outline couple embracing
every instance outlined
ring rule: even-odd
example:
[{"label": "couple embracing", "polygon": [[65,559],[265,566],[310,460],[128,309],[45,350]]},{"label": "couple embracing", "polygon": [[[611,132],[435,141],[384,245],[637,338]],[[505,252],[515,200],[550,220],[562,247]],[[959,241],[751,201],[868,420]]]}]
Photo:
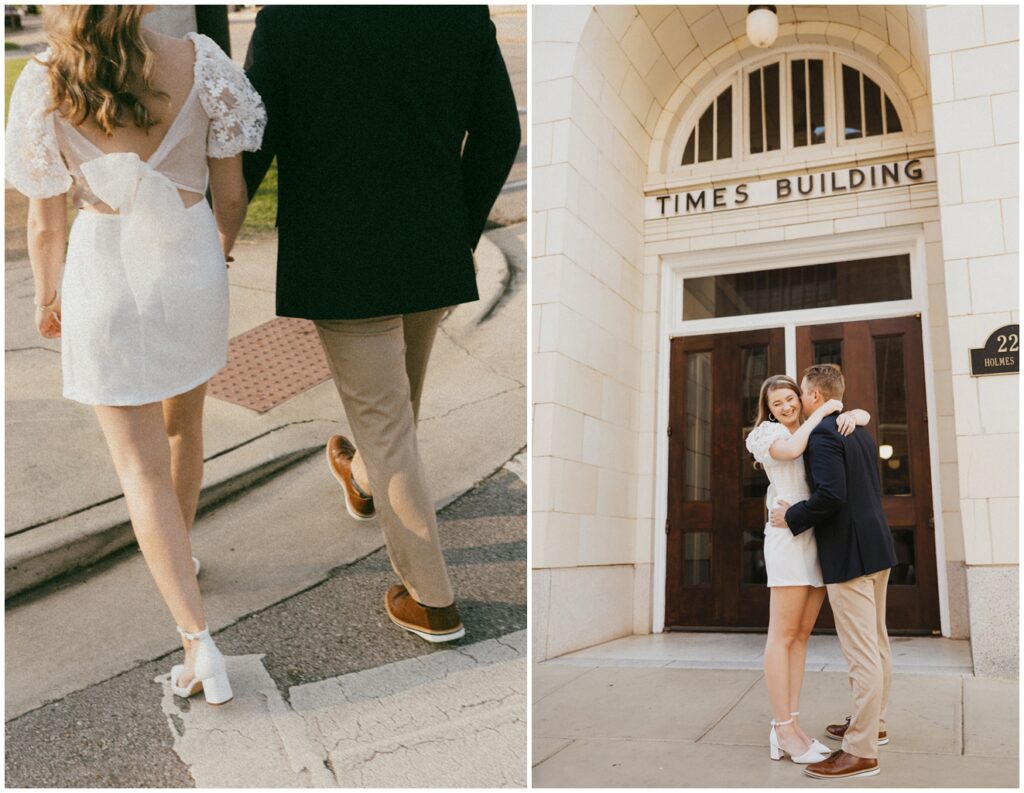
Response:
[{"label": "couple embracing", "polygon": [[[745,445],[770,479],[767,500],[769,521],[765,528],[764,553],[770,597],[770,616],[764,666],[773,719],[769,740],[772,760],[788,756],[805,767],[805,774],[825,780],[878,774],[878,746],[889,742],[884,720],[891,679],[891,658],[885,619],[887,582],[896,560],[892,536],[882,508],[877,446],[864,427],[871,419],[863,409],[843,412],[844,378],[838,366],[823,364],[808,367],[800,384],[781,374],[769,378],[761,385],[756,423]],[[836,752],[807,734],[798,723],[800,690],[804,674],[807,643],[827,591],[834,617],[836,630],[849,670],[855,712],[843,723],[828,725],[824,731],[829,739],[843,742]]]},{"label": "couple embracing", "polygon": [[[477,299],[473,252],[520,145],[518,110],[486,7],[281,7],[264,9],[257,18],[248,77],[210,38],[193,33],[180,40],[143,28],[142,20],[155,6],[46,6],[48,50],[27,64],[11,95],[5,148],[6,181],[29,198],[28,248],[35,282],[36,325],[43,338],[61,338],[64,397],[94,406],[121,483],[136,539],[156,585],[178,627],[186,657],[169,674],[174,694],[186,697],[203,690],[207,702],[220,705],[233,697],[224,659],[209,633],[188,534],[195,518],[203,467],[202,417],[207,381],[226,364],[228,333],[228,260],[251,198],[276,155],[279,168],[277,314],[314,320],[357,445],[337,435],[327,445],[328,460],[354,518],[378,517],[399,584],[382,594],[391,621],[430,642],[451,641],[465,634],[441,550],[434,510],[416,440],[417,411],[432,343],[446,307]],[[79,210],[66,243],[68,192]]]}]

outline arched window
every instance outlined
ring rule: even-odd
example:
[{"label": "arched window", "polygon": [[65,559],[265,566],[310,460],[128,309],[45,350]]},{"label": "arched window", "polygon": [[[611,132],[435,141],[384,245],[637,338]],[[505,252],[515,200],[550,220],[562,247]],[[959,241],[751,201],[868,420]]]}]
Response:
[{"label": "arched window", "polygon": [[732,156],[732,86],[720,93],[702,114],[690,135],[685,148],[682,160],[683,165],[729,158]]},{"label": "arched window", "polygon": [[751,71],[748,76],[749,153],[756,153],[777,150],[781,144],[779,107],[780,103],[779,64],[774,63]]},{"label": "arched window", "polygon": [[826,143],[824,63],[821,58],[791,59],[791,85],[793,133],[793,146],[797,147],[822,143]]},{"label": "arched window", "polygon": [[729,79],[725,88],[720,81],[713,97],[704,107],[688,129],[685,145],[676,151],[676,168],[748,156],[758,157],[798,149],[803,150],[821,146],[823,151],[872,136],[902,133],[905,129],[892,98],[880,85],[880,80],[871,77],[862,69],[847,62],[847,57],[823,50],[784,52],[771,59],[738,69]]},{"label": "arched window", "polygon": [[902,125],[890,98],[881,90],[876,82],[851,66],[842,64],[842,80],[844,127],[845,140],[851,140],[864,137],[901,132]]}]

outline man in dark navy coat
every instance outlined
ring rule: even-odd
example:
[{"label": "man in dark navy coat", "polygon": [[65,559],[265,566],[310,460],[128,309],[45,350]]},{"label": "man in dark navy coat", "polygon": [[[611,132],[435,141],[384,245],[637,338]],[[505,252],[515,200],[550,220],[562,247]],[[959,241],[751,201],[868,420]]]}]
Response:
[{"label": "man in dark navy coat", "polygon": [[329,467],[342,486],[348,513],[357,520],[379,516],[391,562],[402,583],[385,592],[385,607],[392,622],[430,642],[450,641],[465,635],[440,546],[433,506],[415,437],[418,406],[432,343],[446,307],[478,299],[473,252],[520,147],[519,113],[487,6],[280,6],[264,8],[257,16],[246,73],[266,104],[268,123],[261,150],[243,158],[250,198],[258,188],[274,157],[278,165],[278,225],[277,314],[314,320],[356,443],[335,435],[326,448]]},{"label": "man in dark navy coat", "polygon": [[[804,773],[824,780],[878,774],[878,741],[889,742],[883,721],[891,677],[891,657],[885,622],[886,594],[890,570],[897,562],[892,535],[882,508],[877,446],[869,433],[861,426],[847,437],[839,433],[835,415],[826,417],[811,433],[804,456],[811,496],[791,506],[782,501],[770,514],[772,526],[788,527],[795,534],[814,529],[823,576],[835,620],[836,629],[850,672],[855,712],[846,725],[831,725],[826,732],[832,738],[842,738],[842,748],[825,761],[807,766]],[[801,385],[803,410],[807,416],[829,399],[842,400],[846,385],[839,367],[832,365],[816,365],[805,370]]]}]

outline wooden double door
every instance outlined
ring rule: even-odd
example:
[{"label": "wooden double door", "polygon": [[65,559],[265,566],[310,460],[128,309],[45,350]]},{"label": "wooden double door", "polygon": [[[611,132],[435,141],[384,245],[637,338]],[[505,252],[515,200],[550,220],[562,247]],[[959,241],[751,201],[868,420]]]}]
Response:
[{"label": "wooden double door", "polygon": [[[786,372],[784,329],[773,329],[678,338],[671,341],[668,464],[666,628],[766,628],[769,602],[763,554],[767,476],[755,467],[743,441],[753,426],[760,384],[768,375]],[[891,573],[888,600],[888,624],[892,630],[925,633],[940,628],[920,317],[906,317],[796,328],[797,373],[813,363],[838,363],[846,378],[845,406],[867,409],[873,417],[868,427],[879,447],[879,469],[885,510],[894,539],[899,563]],[[817,628],[832,628],[832,616],[826,602]]]}]

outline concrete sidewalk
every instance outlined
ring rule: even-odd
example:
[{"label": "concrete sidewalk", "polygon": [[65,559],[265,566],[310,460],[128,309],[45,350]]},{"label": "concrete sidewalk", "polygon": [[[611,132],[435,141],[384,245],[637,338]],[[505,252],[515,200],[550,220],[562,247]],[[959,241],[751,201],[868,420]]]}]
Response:
[{"label": "concrete sidewalk", "polygon": [[[820,787],[827,784],[804,775],[800,767],[788,761],[770,762],[767,750],[770,710],[758,653],[764,637],[745,634],[665,634],[622,639],[535,665],[533,677],[533,784],[537,787]],[[843,782],[844,787],[1018,787],[1018,682],[973,677],[968,643],[926,638],[894,639],[894,677],[887,723],[892,743],[880,749],[880,775]],[[813,636],[802,698],[802,723],[810,734],[822,736],[824,726],[851,712],[847,677],[836,637]]]},{"label": "concrete sidewalk", "polygon": [[[58,341],[39,338],[33,324],[33,281],[27,258],[8,258],[6,276],[6,592],[8,597],[102,558],[132,542],[126,509],[93,409],[62,399]],[[430,470],[438,505],[447,504],[521,449],[525,438],[525,294],[513,297],[515,272],[525,266],[525,224],[489,231],[477,249],[481,300],[455,308],[444,322],[434,350],[421,410],[420,440],[425,459],[445,459],[449,464]],[[329,380],[262,414],[213,398],[207,399],[205,435],[207,465],[201,505],[203,509],[321,449],[328,436],[349,431],[334,385]],[[238,243],[230,273],[231,337],[274,319],[276,238]],[[513,260],[511,267],[502,246]]]}]

